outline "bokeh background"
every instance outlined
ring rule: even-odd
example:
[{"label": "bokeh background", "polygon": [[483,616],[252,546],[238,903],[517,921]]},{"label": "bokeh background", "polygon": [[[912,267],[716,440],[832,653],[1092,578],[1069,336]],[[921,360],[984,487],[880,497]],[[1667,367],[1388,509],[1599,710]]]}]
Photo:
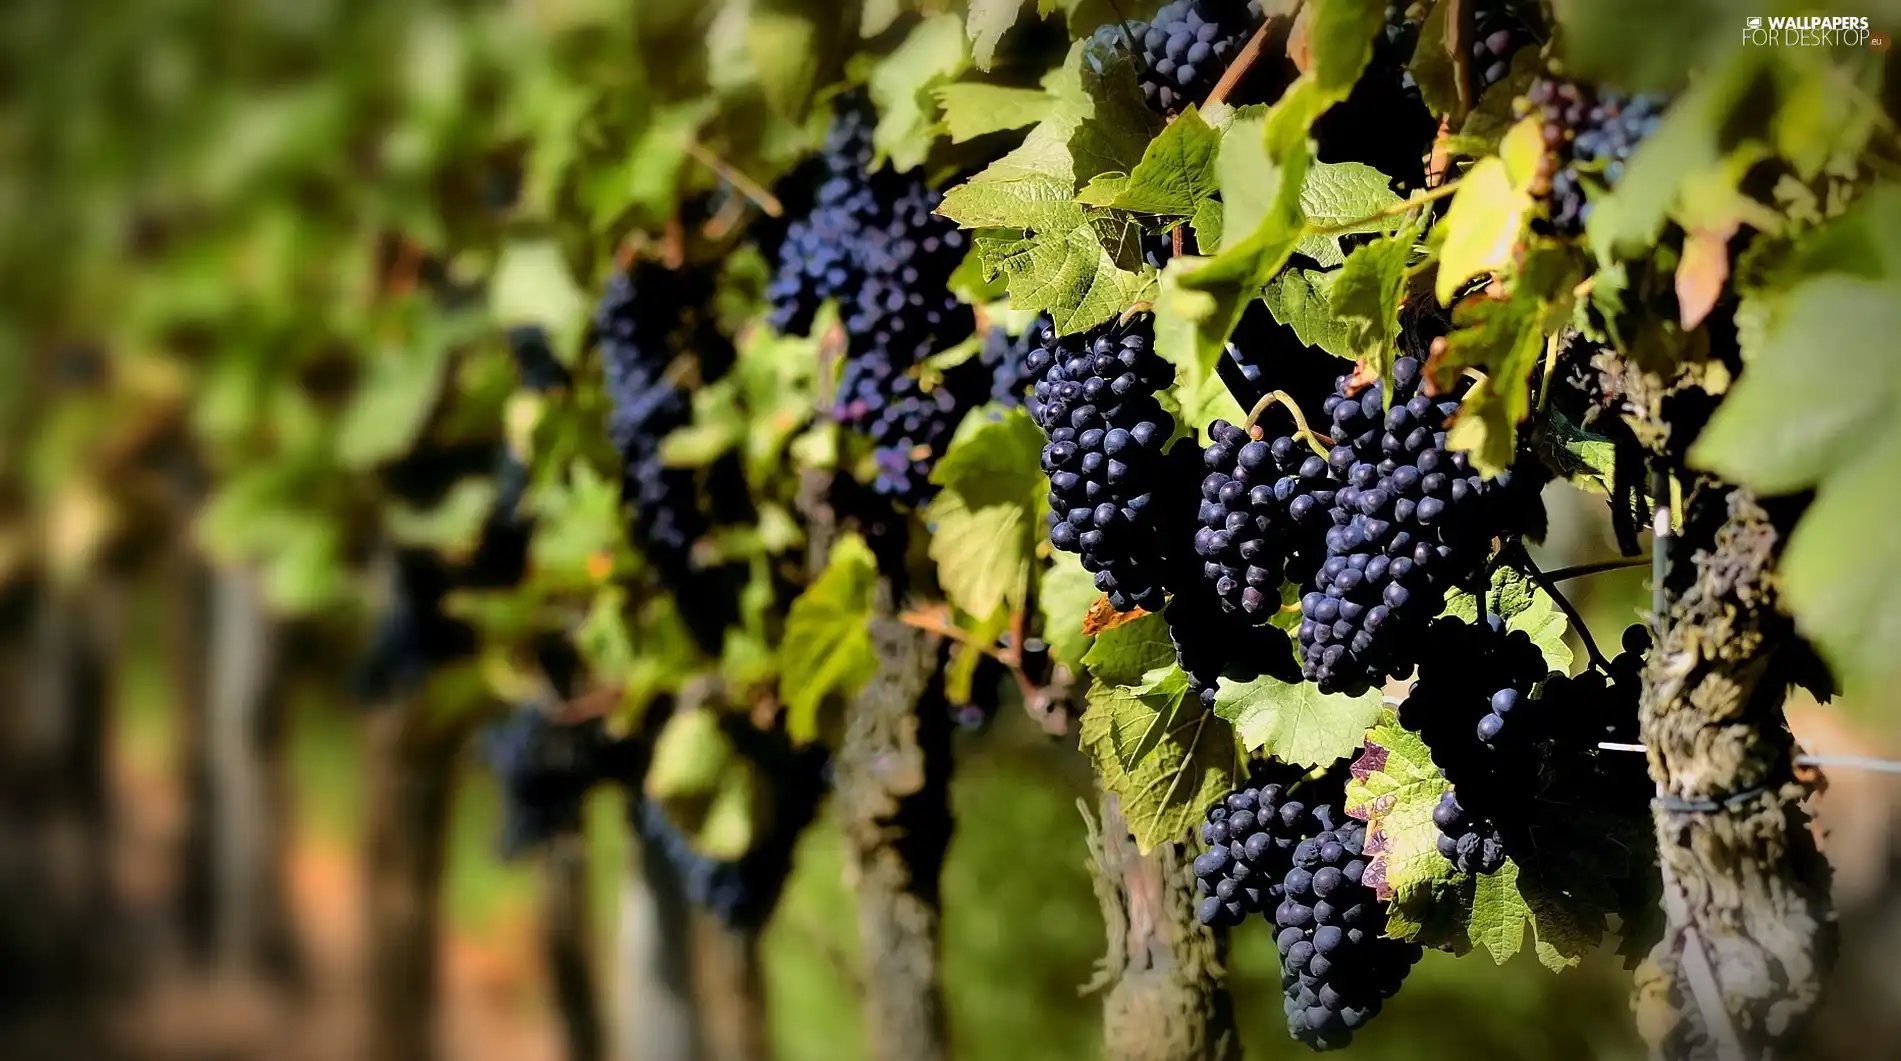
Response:
[{"label": "bokeh background", "polygon": [[[652,894],[627,834],[625,794],[606,788],[590,796],[582,837],[510,862],[499,857],[500,797],[470,738],[499,707],[491,659],[435,676],[406,704],[369,703],[354,682],[410,553],[467,551],[494,494],[488,471],[515,389],[503,327],[523,304],[571,318],[586,289],[547,264],[586,257],[670,200],[692,99],[748,93],[744,63],[695,71],[667,30],[693,22],[692,6],[645,0],[250,0],[12,0],[0,5],[0,799],[0,1058],[358,1059],[379,1003],[433,1029],[439,1057],[460,1061],[642,1058],[653,986],[629,956],[695,927]],[[1085,990],[1104,944],[1078,805],[1094,803],[1084,758],[1008,703],[987,727],[957,735],[953,840],[944,879],[944,971],[956,1056],[989,1061],[1095,1056],[1101,1002]],[[1568,974],[1430,953],[1389,1011],[1342,1056],[1361,1058],[1613,1059],[1639,1056],[1622,958],[1607,950]],[[757,983],[687,985],[687,1005],[721,1021],[752,1022],[781,1061],[844,1061],[863,1056],[854,917],[840,835],[825,813],[802,839],[786,897],[760,940]],[[1901,989],[1885,956],[1901,945],[1900,778],[1837,771],[1820,803],[1845,926],[1837,992],[1811,1044],[1814,1058],[1901,1056]],[[1238,932],[1230,972],[1249,1058],[1300,1057],[1282,1031],[1276,961],[1266,925]],[[1873,691],[1850,703],[1790,706],[1810,751],[1881,755],[1899,751],[1891,696]],[[1547,567],[1615,555],[1594,499],[1558,493]],[[1646,599],[1638,569],[1572,584],[1595,631],[1612,642]],[[391,923],[407,924],[440,963],[440,994],[388,993]],[[433,828],[447,836],[437,874],[399,844]]]}]

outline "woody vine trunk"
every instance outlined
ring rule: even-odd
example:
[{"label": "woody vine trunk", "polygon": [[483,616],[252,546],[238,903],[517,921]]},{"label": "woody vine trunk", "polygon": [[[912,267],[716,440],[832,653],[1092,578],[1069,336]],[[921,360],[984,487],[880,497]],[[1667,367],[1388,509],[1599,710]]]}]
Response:
[{"label": "woody vine trunk", "polygon": [[[1817,848],[1807,804],[1809,789],[1794,775],[1795,744],[1782,708],[1790,683],[1803,676],[1813,657],[1778,604],[1775,568],[1800,504],[1766,502],[1741,489],[1679,470],[1680,532],[1671,530],[1668,476],[1660,476],[1658,637],[1645,671],[1640,723],[1657,792],[1653,810],[1664,887],[1665,933],[1637,974],[1635,1004],[1639,1026],[1655,1057],[1676,1061],[1776,1058],[1788,1054],[1817,1010],[1837,944],[1828,865]],[[1653,377],[1631,377],[1635,425],[1663,464],[1686,449],[1683,410],[1701,397],[1698,391],[1666,388]]]},{"label": "woody vine trunk", "polygon": [[1103,791],[1099,799],[1100,826],[1091,826],[1089,837],[1096,890],[1107,930],[1107,949],[1095,986],[1103,988],[1104,1056],[1112,1061],[1239,1061],[1241,1053],[1234,1023],[1233,1003],[1225,982],[1226,933],[1206,931],[1193,917],[1197,896],[1189,849],[1184,843],[1162,844],[1144,857],[1130,834],[1117,796]]}]

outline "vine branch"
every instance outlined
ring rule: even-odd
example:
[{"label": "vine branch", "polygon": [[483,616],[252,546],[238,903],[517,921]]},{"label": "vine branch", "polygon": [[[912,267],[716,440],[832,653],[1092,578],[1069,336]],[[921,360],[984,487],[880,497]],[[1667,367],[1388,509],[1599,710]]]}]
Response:
[{"label": "vine branch", "polygon": [[1611,571],[1646,566],[1652,563],[1650,559],[1643,557],[1617,559],[1564,567],[1545,573],[1544,577],[1554,583]]},{"label": "vine branch", "polygon": [[1278,402],[1289,411],[1297,427],[1295,437],[1306,441],[1315,453],[1325,458],[1328,454],[1328,448],[1336,444],[1333,438],[1313,431],[1306,422],[1304,415],[1298,405],[1284,390],[1274,390],[1260,398],[1251,408],[1242,426],[1245,430],[1253,428],[1271,405]]},{"label": "vine branch", "polygon": [[1550,596],[1576,629],[1593,665],[1602,670],[1609,670],[1609,664],[1596,643],[1582,616],[1556,586],[1554,581],[1541,571],[1525,549],[1520,545],[1514,548],[1517,557],[1533,580]]},{"label": "vine branch", "polygon": [[1251,37],[1210,92],[1200,109],[1204,112],[1215,104],[1223,102],[1245,76],[1252,66],[1266,50],[1270,38],[1284,34],[1305,1],[1296,0],[1287,10],[1267,18]]},{"label": "vine branch", "polygon": [[688,138],[685,143],[685,149],[690,156],[707,167],[758,206],[770,217],[778,218],[784,215],[784,207],[780,200],[765,188],[709,150],[696,139]]}]

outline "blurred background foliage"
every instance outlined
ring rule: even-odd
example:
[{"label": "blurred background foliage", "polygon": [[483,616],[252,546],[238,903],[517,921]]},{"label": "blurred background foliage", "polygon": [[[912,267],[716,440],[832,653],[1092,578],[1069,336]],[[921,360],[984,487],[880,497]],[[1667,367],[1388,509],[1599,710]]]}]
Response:
[{"label": "blurred background foliage", "polygon": [[[537,521],[527,578],[450,606],[482,636],[418,695],[423,729],[462,734],[507,706],[554,694],[536,660],[537,637],[571,632],[588,671],[637,698],[677,689],[697,662],[667,607],[644,596],[641,563],[625,542],[599,383],[584,348],[587,308],[631,236],[661,231],[685,198],[720,185],[716,164],[768,185],[813,145],[824,124],[814,96],[846,71],[858,47],[884,48],[948,4],[874,0],[843,16],[844,0],[99,0],[90,4],[19,0],[0,6],[0,618],[5,622],[5,814],[0,1041],[9,1057],[351,1057],[360,1015],[365,834],[389,809],[367,783],[379,740],[350,683],[412,549],[455,563],[470,557],[496,504],[498,453],[531,457],[524,507]],[[1091,1057],[1101,1005],[1084,992],[1103,944],[1077,804],[1093,800],[1086,763],[1007,704],[990,731],[959,737],[953,796],[957,825],[943,884],[946,993],[959,1057]],[[537,933],[550,878],[495,858],[500,800],[480,770],[454,770],[445,884],[445,1057],[564,1057]],[[207,833],[243,802],[228,785],[205,689],[247,679],[222,656],[218,609],[187,607],[225,575],[254,595],[276,642],[271,716],[254,734],[281,819],[283,919],[294,961],[238,962],[242,977],[192,943],[194,873],[219,878]],[[1348,1057],[1616,1058],[1637,1056],[1620,961],[1606,953],[1566,976],[1433,954]],[[853,919],[839,831],[827,816],[802,839],[788,896],[762,938],[772,1049],[787,1061],[861,1057]],[[610,983],[628,863],[624,800],[602,791],[588,803],[586,896],[602,981]],[[1237,936],[1232,971],[1249,1057],[1301,1056],[1283,1033],[1271,939],[1258,923]],[[510,357],[509,326],[540,323],[574,383],[555,399],[525,391]],[[1602,579],[1585,602],[1601,636],[1620,628],[1643,597],[1640,573]],[[1886,910],[1889,791],[1857,801],[1881,820],[1862,835],[1875,884],[1864,906]],[[1553,546],[1582,559],[1606,555],[1603,535]],[[1111,4],[1051,4],[1091,27]],[[1860,748],[1890,735],[1827,730]],[[1641,22],[1651,5],[1610,6]]]}]

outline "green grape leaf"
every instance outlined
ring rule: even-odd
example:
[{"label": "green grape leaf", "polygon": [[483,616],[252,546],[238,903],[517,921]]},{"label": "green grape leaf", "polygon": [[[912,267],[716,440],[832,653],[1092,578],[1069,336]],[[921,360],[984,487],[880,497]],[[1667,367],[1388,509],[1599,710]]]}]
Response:
[{"label": "green grape leaf", "polygon": [[937,565],[939,582],[950,602],[973,616],[991,616],[1005,605],[1022,606],[1037,542],[1041,535],[1047,483],[1038,466],[1044,437],[1027,412],[1019,408],[991,415],[981,412],[971,420],[975,428],[959,432],[931,473],[931,481],[943,488],[927,509],[926,522],[934,527],[928,551]]},{"label": "green grape leaf", "polygon": [[1421,97],[1435,118],[1453,117],[1455,127],[1460,124],[1458,117],[1463,107],[1457,79],[1457,69],[1448,46],[1446,22],[1451,5],[1447,3],[1434,3],[1421,25],[1413,52],[1407,67],[1419,89]]},{"label": "green grape leaf", "polygon": [[1546,409],[1543,429],[1549,455],[1563,477],[1573,485],[1593,493],[1608,496],[1612,494],[1616,481],[1616,454],[1614,442],[1574,423],[1558,409]]},{"label": "green grape leaf", "polygon": [[795,740],[810,741],[818,735],[820,709],[828,695],[854,696],[875,673],[877,660],[870,634],[878,575],[875,558],[863,539],[855,534],[844,534],[834,544],[825,570],[793,601],[788,612],[780,652],[779,698],[787,705],[787,730]]},{"label": "green grape leaf", "polygon": [[[1206,124],[1192,103],[1147,146],[1141,160],[1123,181],[1105,184],[1100,176],[1079,198],[1082,202],[1144,214],[1188,218],[1218,190],[1214,165],[1221,145],[1221,134]],[[1092,189],[1102,189],[1094,198],[1089,194]]]},{"label": "green grape leaf", "polygon": [[970,0],[966,26],[973,59],[978,68],[987,71],[991,68],[997,46],[1002,37],[1017,21],[1024,0]]},{"label": "green grape leaf", "polygon": [[433,509],[420,510],[404,505],[393,505],[386,513],[387,528],[392,541],[403,546],[432,548],[450,555],[465,555],[474,548],[495,503],[497,492],[495,481],[483,478],[466,478],[455,483],[444,498]]},{"label": "green grape leaf", "polygon": [[1212,197],[1200,201],[1190,222],[1198,249],[1205,254],[1218,253],[1224,227],[1224,209],[1221,200]]},{"label": "green grape leaf", "polygon": [[1390,189],[1390,179],[1372,167],[1358,162],[1332,163],[1315,162],[1308,171],[1302,185],[1300,197],[1301,208],[1310,226],[1332,230],[1324,234],[1312,234],[1303,238],[1299,250],[1325,265],[1336,264],[1343,259],[1339,238],[1349,234],[1392,233],[1406,226],[1406,218],[1401,215],[1376,216],[1404,200]]},{"label": "green grape leaf", "polygon": [[1149,299],[1155,281],[1139,272],[1119,267],[1098,226],[1085,217],[1080,224],[1070,229],[1041,231],[1022,239],[998,239],[979,235],[975,242],[992,276],[1002,275],[1007,283],[1013,306],[1019,310],[1048,312],[1059,335],[1081,331],[1114,318],[1131,304]]},{"label": "green grape leaf", "polygon": [[1357,748],[1380,712],[1379,690],[1371,690],[1357,697],[1337,694],[1323,694],[1310,682],[1285,683],[1264,675],[1248,683],[1221,681],[1214,713],[1233,723],[1236,736],[1249,751],[1260,751],[1283,761],[1311,767],[1331,763]]},{"label": "green grape leaf", "polygon": [[1786,599],[1805,635],[1814,640],[1844,681],[1873,688],[1899,674],[1893,649],[1901,626],[1901,587],[1892,575],[1901,566],[1901,545],[1887,529],[1898,505],[1892,484],[1901,465],[1901,431],[1887,411],[1901,395],[1901,372],[1892,353],[1895,335],[1901,334],[1901,283],[1825,274],[1771,298],[1760,340],[1745,350],[1746,368],[1691,451],[1692,462],[1766,494],[1782,494],[1814,487],[1818,495],[1792,535],[1781,565]]},{"label": "green grape leaf", "polygon": [[1056,552],[1049,567],[1043,573],[1038,601],[1043,617],[1043,638],[1049,645],[1052,659],[1080,674],[1085,654],[1091,648],[1092,640],[1084,631],[1084,624],[1089,608],[1102,594],[1095,587],[1093,576],[1081,566],[1080,559],[1073,553]]},{"label": "green grape leaf", "polygon": [[1358,329],[1343,316],[1336,313],[1332,304],[1333,290],[1341,271],[1289,269],[1277,276],[1265,289],[1263,299],[1275,320],[1291,327],[1301,342],[1340,357],[1354,359],[1359,348],[1354,337]]},{"label": "green grape leaf", "polygon": [[898,171],[908,171],[924,161],[937,131],[935,89],[957,77],[969,64],[963,27],[955,14],[945,13],[919,21],[900,44],[872,67],[867,90],[880,115],[872,137],[875,146]]},{"label": "green grape leaf", "polygon": [[1085,41],[1075,41],[1054,86],[1058,95],[1070,100],[1079,119],[1066,144],[1074,161],[1076,180],[1086,182],[1100,173],[1131,172],[1141,162],[1149,145],[1164,128],[1162,119],[1149,107],[1140,88],[1135,60],[1124,52],[1084,59]]},{"label": "green grape leaf", "polygon": [[569,268],[558,243],[550,238],[513,241],[503,246],[488,287],[488,316],[502,326],[538,324],[549,332],[551,349],[564,363],[572,366],[586,322],[589,300]]},{"label": "green grape leaf", "polygon": [[1065,141],[1076,120],[1059,102],[1057,112],[1031,130],[1024,142],[969,180],[948,190],[936,211],[966,228],[990,229],[1067,230],[1081,224],[1083,208],[1073,200],[1075,185],[1074,164]]},{"label": "green grape leaf", "polygon": [[1406,278],[1406,267],[1411,249],[1411,230],[1363,245],[1348,256],[1329,292],[1330,306],[1348,332],[1352,359],[1366,360],[1381,377],[1389,376],[1397,349],[1400,304]]},{"label": "green grape leaf", "polygon": [[[1093,762],[1104,789],[1117,795],[1139,850],[1146,853],[1158,845],[1180,840],[1214,800],[1234,785],[1236,756],[1231,730],[1188,693],[1188,677],[1170,663],[1138,689],[1101,683],[1091,686],[1080,728],[1080,743]],[[1132,766],[1124,766],[1145,743],[1149,750]]]},{"label": "green grape leaf", "polygon": [[1542,358],[1545,343],[1540,302],[1524,296],[1503,301],[1477,297],[1461,304],[1454,312],[1455,327],[1448,337],[1445,355],[1434,363],[1435,376],[1444,384],[1466,367],[1478,368],[1487,374],[1467,392],[1448,434],[1448,448],[1469,453],[1474,468],[1490,478],[1509,468],[1515,456],[1517,425],[1530,413],[1530,374]]},{"label": "green grape leaf", "polygon": [[419,438],[447,380],[450,348],[446,343],[426,342],[385,347],[367,358],[367,375],[337,425],[337,461],[344,469],[363,471],[407,453]]},{"label": "green grape leaf", "polygon": [[[1549,670],[1568,675],[1574,658],[1565,638],[1570,622],[1552,597],[1529,576],[1509,566],[1501,565],[1492,572],[1486,602],[1488,613],[1501,616],[1509,630],[1523,630],[1543,654]],[[1441,614],[1472,623],[1477,623],[1477,597],[1466,590],[1456,590],[1447,595],[1447,602]]]},{"label": "green grape leaf", "polygon": [[1175,654],[1165,623],[1159,614],[1149,613],[1100,632],[1080,660],[1088,668],[1095,682],[1102,685],[1134,687],[1142,683],[1146,674],[1173,661]]},{"label": "green grape leaf", "polygon": [[1172,259],[1168,272],[1174,274],[1181,295],[1158,302],[1158,351],[1178,365],[1202,365],[1210,372],[1246,306],[1285,264],[1305,230],[1300,208],[1300,188],[1313,154],[1298,120],[1314,97],[1304,78],[1266,118],[1237,117],[1224,132],[1217,167],[1224,205],[1222,250],[1210,259]]},{"label": "green grape leaf", "polygon": [[551,586],[593,588],[598,581],[593,572],[598,557],[623,555],[627,547],[621,529],[621,501],[619,484],[607,478],[584,460],[574,460],[564,474],[548,477],[536,482],[526,497],[535,520],[535,532],[530,542],[530,564],[539,579],[546,579]]},{"label": "green grape leaf", "polygon": [[1373,727],[1365,736],[1365,749],[1354,762],[1346,790],[1345,813],[1368,824],[1364,851],[1369,860],[1361,883],[1374,889],[1382,900],[1401,901],[1434,889],[1458,875],[1455,867],[1437,852],[1438,831],[1431,814],[1449,787],[1420,736],[1402,727],[1394,710],[1382,708]]},{"label": "green grape leaf", "polygon": [[1307,34],[1308,76],[1328,95],[1344,98],[1352,89],[1372,57],[1374,37],[1380,33],[1385,21],[1383,5],[1360,0],[1310,0],[1312,15]]},{"label": "green grape leaf", "polygon": [[717,713],[710,709],[701,707],[671,713],[654,742],[651,763],[643,781],[643,791],[649,797],[666,800],[710,796],[718,787],[722,777],[735,760],[736,753],[730,740],[722,730]]},{"label": "green grape leaf", "polygon": [[953,142],[960,143],[992,133],[1034,125],[1047,119],[1056,105],[1055,99],[1042,90],[971,82],[960,82],[938,86],[934,93],[944,122]]}]

